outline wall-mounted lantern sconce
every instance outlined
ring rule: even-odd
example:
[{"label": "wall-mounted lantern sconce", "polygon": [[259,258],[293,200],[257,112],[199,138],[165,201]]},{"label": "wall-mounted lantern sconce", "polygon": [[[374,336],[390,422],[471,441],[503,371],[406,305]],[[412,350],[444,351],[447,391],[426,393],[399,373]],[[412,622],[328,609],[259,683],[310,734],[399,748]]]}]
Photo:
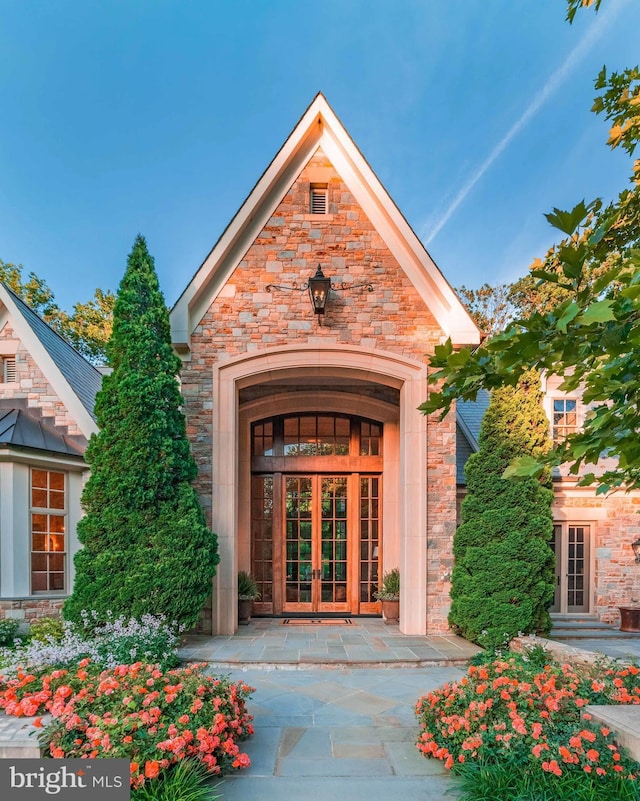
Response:
[{"label": "wall-mounted lantern sconce", "polygon": [[639,563],[640,563],[640,538],[638,538],[631,544],[635,557],[635,561]]},{"label": "wall-mounted lantern sconce", "polygon": [[267,285],[266,290],[271,293],[273,290],[296,291],[303,291],[308,290],[314,314],[319,315],[324,315],[326,310],[327,302],[330,296],[331,291],[346,291],[358,288],[366,288],[367,291],[372,292],[374,287],[372,283],[368,282],[359,284],[352,284],[348,282],[342,282],[337,285],[332,283],[330,278],[325,276],[323,272],[320,264],[318,264],[315,274],[300,286],[296,282],[289,286],[271,284]]},{"label": "wall-mounted lantern sconce", "polygon": [[320,264],[318,266],[316,272],[308,281],[308,289],[313,309],[315,314],[324,314],[331,287],[331,283],[330,278],[325,277]]}]

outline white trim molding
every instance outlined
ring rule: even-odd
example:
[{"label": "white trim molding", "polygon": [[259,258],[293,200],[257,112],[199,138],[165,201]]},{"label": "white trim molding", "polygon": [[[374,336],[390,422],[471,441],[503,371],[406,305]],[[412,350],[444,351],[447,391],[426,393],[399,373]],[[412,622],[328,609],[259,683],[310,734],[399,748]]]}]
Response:
[{"label": "white trim molding", "polygon": [[[390,450],[385,449],[385,480],[397,488],[395,503],[391,500],[384,520],[395,528],[395,548],[402,577],[400,630],[407,634],[426,634],[427,489],[427,419],[417,410],[427,393],[427,372],[425,364],[384,352],[336,345],[321,349],[302,345],[251,352],[214,366],[213,373],[212,525],[218,536],[220,563],[214,583],[212,616],[214,633],[231,634],[237,629],[237,574],[239,561],[240,523],[239,505],[246,481],[247,457],[242,445],[249,419],[268,408],[268,402],[253,402],[241,411],[239,400],[241,388],[298,379],[312,385],[313,381],[323,377],[346,381],[350,380],[392,387],[399,390],[400,401],[396,413],[395,433],[390,439]],[[340,402],[337,393],[311,392],[311,399],[303,402],[299,392],[293,392],[292,402],[299,409],[305,409],[322,399],[337,409]],[[376,412],[376,416],[393,424],[393,411],[390,404],[360,398],[358,411]]]}]

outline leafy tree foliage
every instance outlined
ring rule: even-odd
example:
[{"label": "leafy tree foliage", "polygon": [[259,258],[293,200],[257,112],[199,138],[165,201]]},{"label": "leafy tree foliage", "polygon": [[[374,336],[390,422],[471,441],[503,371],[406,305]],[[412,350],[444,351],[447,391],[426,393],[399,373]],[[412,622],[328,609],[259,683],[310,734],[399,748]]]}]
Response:
[{"label": "leafy tree foliage", "polygon": [[113,334],[106,349],[113,372],[105,378],[95,403],[99,433],[91,438],[85,457],[92,470],[81,500],[86,513],[78,526],[78,536],[83,547],[75,556],[76,576],[73,593],[64,606],[64,616],[79,623],[82,609],[95,609],[101,621],[108,618],[108,613],[138,618],[145,613],[166,616],[188,626],[193,625],[209,592],[218,559],[216,536],[209,531],[192,484],[198,470],[189,449],[177,377],[180,361],[171,348],[168,314],[144,238],[137,237],[115,302]]},{"label": "leafy tree foliage", "polygon": [[71,314],[61,309],[55,301],[54,293],[45,281],[31,272],[24,279],[22,266],[0,260],[0,279],[20,297],[53,328],[64,337],[86,358],[95,363],[104,363],[106,359],[106,345],[111,334],[113,309],[115,297],[110,291],[96,290],[93,298],[86,303],[76,303]]},{"label": "leafy tree foliage", "polygon": [[115,302],[115,295],[111,292],[96,288],[93,298],[85,303],[78,302],[74,305],[72,315],[61,310],[51,324],[63,336],[86,358],[94,363],[105,363],[107,344],[111,336],[113,321],[113,310]]},{"label": "leafy tree foliage", "polygon": [[491,336],[502,331],[514,316],[514,308],[511,296],[511,285],[503,283],[493,286],[485,282],[479,289],[469,289],[464,286],[456,289],[457,294],[465,305],[480,330],[487,336]]},{"label": "leafy tree foliage", "polygon": [[[478,349],[454,352],[450,342],[436,348],[430,382],[442,384],[421,407],[425,413],[448,410],[455,398],[473,399],[481,386],[488,389],[514,384],[530,366],[563,377],[562,390],[583,389],[583,400],[590,407],[582,431],[571,435],[542,459],[520,458],[508,474],[538,475],[545,464],[569,463],[583,486],[598,483],[598,492],[607,492],[615,487],[640,488],[640,273],[640,159],[633,163],[631,181],[614,202],[579,202],[571,211],[554,210],[546,218],[564,237],[531,272],[548,294],[565,293],[555,302],[514,320],[505,330]],[[608,144],[633,154],[640,138],[640,71],[636,67],[609,75],[604,68],[595,82],[599,93],[592,108],[612,122]],[[604,452],[611,458],[602,474],[593,467]],[[579,2],[568,4],[576,12]]]},{"label": "leafy tree foliage", "polygon": [[575,15],[580,8],[587,7],[592,7],[597,11],[600,7],[602,0],[567,0],[567,14],[566,19],[571,23],[573,22]]},{"label": "leafy tree foliage", "polygon": [[17,265],[0,260],[0,280],[16,293],[20,297],[37,313],[49,322],[59,313],[59,308],[55,302],[53,293],[44,280],[37,277],[34,273],[30,272],[27,278],[23,278],[23,265]]},{"label": "leafy tree foliage", "polygon": [[450,624],[465,637],[486,647],[498,647],[520,632],[548,632],[550,625],[548,608],[553,598],[555,561],[549,542],[553,529],[551,506],[554,492],[534,477],[514,482],[502,478],[503,471],[515,457],[542,453],[548,448],[548,422],[542,408],[538,374],[534,370],[522,375],[517,386],[495,389],[481,427],[478,452],[470,457],[465,468],[468,492],[462,504],[462,523],[455,534],[453,547],[455,562],[452,577]]}]

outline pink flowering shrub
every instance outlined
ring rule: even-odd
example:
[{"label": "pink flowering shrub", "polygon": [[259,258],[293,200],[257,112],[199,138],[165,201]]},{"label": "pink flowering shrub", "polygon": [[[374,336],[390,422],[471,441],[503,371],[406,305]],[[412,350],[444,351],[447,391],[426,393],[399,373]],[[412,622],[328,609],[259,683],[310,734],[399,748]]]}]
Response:
[{"label": "pink flowering shrub", "polygon": [[238,743],[253,734],[252,719],[244,705],[252,690],[247,685],[205,675],[203,671],[204,665],[194,664],[164,672],[156,666],[140,662],[99,671],[85,658],[75,671],[59,670],[40,676],[20,671],[15,678],[0,679],[0,706],[9,714],[20,716],[50,713],[53,719],[43,731],[41,741],[55,758],[128,758],[131,762],[131,787],[140,787],[172,766],[187,758],[197,758],[214,775],[250,765],[248,756],[241,752]]},{"label": "pink flowering shrub", "polygon": [[572,666],[541,662],[537,659],[529,662],[526,657],[508,656],[470,667],[466,676],[456,683],[448,684],[418,700],[416,710],[422,727],[417,746],[423,754],[442,760],[447,768],[471,762],[496,765],[516,760],[523,771],[541,771],[557,776],[574,772],[600,777],[611,776],[634,782],[638,774],[638,765],[619,749],[610,730],[581,718],[581,709],[589,703],[640,703],[640,670],[635,667],[612,667],[603,671],[595,678],[579,673]]}]

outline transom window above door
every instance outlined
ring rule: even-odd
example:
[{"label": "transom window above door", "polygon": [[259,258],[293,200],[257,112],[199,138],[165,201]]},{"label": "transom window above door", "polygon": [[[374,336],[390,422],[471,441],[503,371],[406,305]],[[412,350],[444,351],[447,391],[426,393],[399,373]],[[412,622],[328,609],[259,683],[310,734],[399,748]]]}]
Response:
[{"label": "transom window above door", "polygon": [[254,423],[252,427],[252,457],[286,457],[381,456],[382,424],[360,418],[336,414],[321,414],[317,413],[274,417]]}]

